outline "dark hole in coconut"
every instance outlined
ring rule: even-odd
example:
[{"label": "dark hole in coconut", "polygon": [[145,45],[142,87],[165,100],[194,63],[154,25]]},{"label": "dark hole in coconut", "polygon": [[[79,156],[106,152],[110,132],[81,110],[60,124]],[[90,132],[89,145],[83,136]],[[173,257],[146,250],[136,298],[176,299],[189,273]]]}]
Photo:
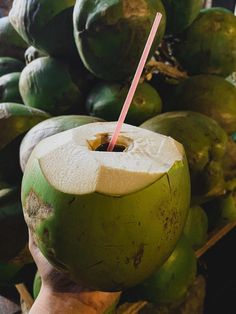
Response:
[{"label": "dark hole in coconut", "polygon": [[[109,144],[110,143],[104,143],[100,145],[96,148],[96,151],[107,151]],[[122,152],[127,148],[123,145],[117,145],[119,144],[115,145],[114,150],[113,148],[113,152]]]}]

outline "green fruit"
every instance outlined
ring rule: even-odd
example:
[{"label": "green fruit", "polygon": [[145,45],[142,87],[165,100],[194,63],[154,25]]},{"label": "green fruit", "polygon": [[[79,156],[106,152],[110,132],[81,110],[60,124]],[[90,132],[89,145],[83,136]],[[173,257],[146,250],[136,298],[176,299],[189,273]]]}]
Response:
[{"label": "green fruit", "polygon": [[[86,106],[88,111],[90,115],[99,117],[104,119],[108,121],[114,121],[118,120],[121,111],[127,95],[129,89],[129,85],[125,85],[108,83],[101,83],[94,87],[88,96]],[[139,125],[143,122],[152,117],[160,113],[162,106],[162,102],[159,95],[154,88],[147,83],[143,83],[138,85],[137,89],[126,118],[126,122],[133,125]]]},{"label": "green fruit", "polygon": [[224,158],[223,163],[224,174],[227,181],[230,180],[234,180],[232,179],[236,178],[236,141],[233,140],[232,137],[229,137],[228,140],[226,151]]},{"label": "green fruit", "polygon": [[232,194],[229,194],[228,196],[222,197],[218,203],[218,205],[221,211],[220,217],[220,221],[224,224],[224,223],[228,223],[235,222],[236,220],[236,204]]},{"label": "green fruit", "polygon": [[16,59],[8,57],[0,57],[0,77],[6,74],[8,74],[14,72],[21,72],[25,66],[24,63]]},{"label": "green fruit", "polygon": [[206,210],[208,217],[210,230],[215,228],[226,224],[231,223],[236,221],[236,204],[232,193],[230,193],[222,197],[218,198],[217,198],[209,202],[204,205],[204,209]]},{"label": "green fruit", "polygon": [[233,13],[221,8],[210,8],[202,11],[198,17],[188,29],[179,43],[176,48],[177,57],[185,69],[191,74],[213,74],[220,75],[225,77],[236,71],[236,43],[235,39],[236,35],[236,18]]},{"label": "green fruit", "polygon": [[138,0],[131,2],[123,0],[93,1],[95,0],[82,0],[76,2],[74,12],[74,34],[77,47],[81,58],[86,68],[92,72],[96,76],[106,80],[116,81],[125,79],[134,74],[136,69],[152,26],[156,13],[160,11],[163,15],[161,25],[159,28],[153,50],[160,43],[164,34],[166,18],[164,8],[160,0]]},{"label": "green fruit", "polygon": [[171,34],[176,34],[180,33],[185,29],[192,23],[199,13],[203,5],[203,1],[201,0],[162,0],[164,6],[166,11],[167,17],[167,32]]},{"label": "green fruit", "polygon": [[20,162],[22,171],[24,172],[25,167],[31,153],[36,145],[43,139],[58,133],[80,126],[90,123],[102,121],[101,119],[94,117],[78,115],[79,116],[73,115],[69,115],[67,116],[60,116],[51,118],[44,121],[38,124],[29,131],[24,138],[21,144],[20,151]]},{"label": "green fruit", "polygon": [[0,103],[0,114],[1,112],[0,121],[0,127],[1,131],[0,142],[0,149],[4,148],[8,144],[13,140],[20,135],[25,133],[35,125],[44,120],[50,117],[48,114],[40,110],[28,107],[20,104],[12,103]]},{"label": "green fruit", "polygon": [[24,59],[24,53],[27,47],[27,46],[26,42],[22,39],[12,26],[9,20],[9,17],[2,17],[4,18],[0,18],[0,56],[3,57],[10,57],[22,60]]},{"label": "green fruit", "polygon": [[[44,57],[35,60],[26,66],[21,75],[19,85],[22,98],[25,104],[28,106],[40,109],[53,114],[57,115],[70,112],[71,110],[78,112],[82,111],[82,92],[80,87],[78,87],[67,65],[61,61],[50,57]],[[83,73],[79,73],[82,79]]]},{"label": "green fruit", "polygon": [[182,111],[178,112],[168,112],[155,117],[143,123],[140,127],[172,137],[184,145],[189,164],[192,187],[192,204],[200,204],[208,199],[219,195],[224,194],[225,186],[222,164],[222,160],[226,150],[227,136],[223,129],[212,119],[204,115],[194,112]]},{"label": "green fruit", "polygon": [[196,276],[197,270],[197,260],[195,254],[188,241],[183,235],[177,245],[175,249],[163,266],[148,279],[138,286],[132,289],[131,293],[143,301],[144,299],[159,305],[170,305],[173,307],[177,306],[183,301],[187,294],[188,290],[193,283]]},{"label": "green fruit", "polygon": [[190,243],[193,248],[193,249],[197,249],[204,245],[207,239],[208,224],[208,220],[207,216],[205,212],[202,208],[198,206],[195,206],[190,208],[187,220],[184,229],[184,235],[186,236]]},{"label": "green fruit", "polygon": [[46,55],[46,54],[38,49],[32,46],[30,46],[25,52],[24,58],[25,57],[26,64],[28,64],[35,60],[39,58],[47,56]]},{"label": "green fruit", "polygon": [[12,187],[4,183],[0,183],[0,240],[0,263],[6,263],[16,258],[25,248],[27,244],[28,238],[28,230],[24,220],[22,208],[21,203],[20,192],[20,188],[16,187]]},{"label": "green fruit", "polygon": [[[22,202],[24,209],[25,218],[37,244],[44,255],[52,264],[65,273],[73,280],[85,286],[102,291],[118,291],[139,283],[149,276],[156,268],[160,267],[172,251],[182,232],[186,220],[190,195],[190,187],[188,169],[182,146],[178,143],[171,139],[133,126],[123,125],[122,135],[117,142],[127,146],[127,152],[115,153],[92,151],[112,133],[116,124],[103,122],[86,125],[46,138],[38,144],[31,155],[26,167],[22,184]],[[157,159],[158,166],[160,161],[160,170],[154,170],[150,155]],[[66,184],[71,182],[73,191],[69,189],[64,190],[63,183],[59,189],[61,179]],[[118,165],[125,170],[114,169]],[[81,153],[77,152],[77,147],[81,148]],[[152,175],[158,171],[158,177]],[[106,167],[106,160],[110,161]],[[141,139],[138,134],[143,134]],[[144,165],[148,170],[143,169]],[[49,174],[53,172],[53,177]]]},{"label": "green fruit", "polygon": [[49,117],[49,115],[42,111],[32,108],[27,107],[23,105],[12,103],[0,103],[0,127],[1,131],[0,138],[0,180],[11,183],[11,184],[20,183],[22,175],[20,168],[19,157],[19,149],[22,138],[25,133],[35,125]]},{"label": "green fruit", "polygon": [[41,289],[42,283],[42,281],[38,271],[37,272],[34,279],[33,286],[33,296],[35,300],[38,296]]},{"label": "green fruit", "polygon": [[0,78],[0,103],[7,102],[9,102],[22,103],[22,99],[20,95],[19,89],[19,85],[20,73],[17,72],[13,73],[15,72],[8,74],[7,74],[1,77]]},{"label": "green fruit", "polygon": [[217,121],[226,132],[230,134],[236,131],[236,88],[231,84],[224,79],[223,78],[211,75],[200,75],[198,76],[194,76],[187,79],[179,84],[176,91],[176,97],[179,109],[194,111],[204,114],[212,118]]},{"label": "green fruit", "polygon": [[29,44],[55,57],[67,57],[73,54],[76,54],[76,49],[73,37],[73,25],[72,16],[75,0],[15,0],[9,15],[10,20],[13,26],[23,39]]}]

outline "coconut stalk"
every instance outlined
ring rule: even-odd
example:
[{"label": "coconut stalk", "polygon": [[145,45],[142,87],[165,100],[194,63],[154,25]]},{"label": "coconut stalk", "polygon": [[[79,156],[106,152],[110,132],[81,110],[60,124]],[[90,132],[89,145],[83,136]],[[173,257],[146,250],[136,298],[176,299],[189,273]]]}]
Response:
[{"label": "coconut stalk", "polygon": [[32,297],[24,284],[22,283],[23,284],[19,284],[15,285],[16,288],[19,294],[20,294],[21,302],[23,301],[23,302],[25,306],[25,310],[28,312],[29,312],[34,302]]}]

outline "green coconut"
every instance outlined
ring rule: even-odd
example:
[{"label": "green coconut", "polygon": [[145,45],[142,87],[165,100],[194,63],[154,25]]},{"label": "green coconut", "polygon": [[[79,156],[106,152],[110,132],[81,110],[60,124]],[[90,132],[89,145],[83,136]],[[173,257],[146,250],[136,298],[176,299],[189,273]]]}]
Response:
[{"label": "green coconut", "polygon": [[232,180],[235,178],[236,178],[236,141],[231,137],[229,137],[228,140],[226,152],[224,157],[223,166],[225,178],[227,181]]},{"label": "green coconut", "polygon": [[42,111],[19,104],[13,103],[0,103],[0,127],[1,131],[0,138],[0,180],[14,184],[21,182],[22,173],[20,168],[19,157],[19,150],[20,144],[25,133],[35,125],[49,117],[49,115]]},{"label": "green coconut", "polygon": [[198,17],[186,31],[176,47],[176,54],[183,67],[191,74],[214,74],[226,77],[227,76],[236,71],[236,43],[235,39],[236,33],[236,18],[233,13],[222,8],[203,9]]},{"label": "green coconut", "polygon": [[35,300],[37,298],[39,294],[41,289],[42,283],[41,277],[38,271],[37,271],[35,275],[34,281],[33,284],[33,296]]},{"label": "green coconut", "polygon": [[[28,106],[40,109],[53,114],[59,115],[60,114],[72,112],[80,113],[83,111],[82,96],[83,83],[82,78],[86,79],[83,72],[76,73],[78,77],[74,79],[73,73],[71,73],[69,65],[57,59],[49,57],[44,57],[35,60],[26,66],[21,75],[19,85],[20,93],[25,104]],[[81,80],[81,81],[78,85],[76,80]]]},{"label": "green coconut", "polygon": [[26,252],[25,248],[26,248],[28,240],[28,229],[25,223],[21,204],[20,187],[12,187],[5,183],[0,183],[0,239],[1,237],[0,246],[0,263],[7,263],[14,260],[19,260],[16,264],[22,265],[21,260],[24,256],[23,252]]},{"label": "green coconut", "polygon": [[214,229],[217,227],[225,225],[236,221],[236,205],[235,200],[233,196],[233,193],[229,193],[221,197],[217,198],[209,202],[204,205],[204,209],[208,215],[209,225],[210,230]]},{"label": "green coconut", "polygon": [[[87,99],[86,105],[88,113],[93,116],[96,116],[104,119],[108,121],[114,121],[118,120],[121,111],[127,95],[130,85],[128,84],[120,85],[122,84],[104,83],[100,83],[92,89]],[[162,101],[158,93],[152,86],[147,83],[143,83],[138,86],[126,118],[126,122],[130,124],[138,126],[139,125],[148,119],[160,113],[162,108]]]},{"label": "green coconut", "polygon": [[220,221],[222,224],[234,222],[236,221],[236,204],[232,193],[229,194],[223,197],[219,200],[218,205],[220,209]]},{"label": "green coconut", "polygon": [[131,290],[129,294],[134,296],[140,300],[147,300],[158,305],[168,305],[173,308],[177,306],[182,302],[183,302],[187,294],[188,290],[194,282],[197,272],[197,260],[194,252],[187,239],[183,235],[177,245],[175,249],[168,259],[161,268],[157,271],[149,278],[139,285]]},{"label": "green coconut", "polygon": [[30,46],[25,52],[24,58],[25,57],[26,64],[28,64],[35,60],[39,58],[47,56],[46,55],[46,54],[38,49],[32,46]]},{"label": "green coconut", "polygon": [[190,243],[193,248],[194,249],[198,249],[204,245],[207,239],[208,225],[208,219],[205,211],[199,206],[193,206],[195,207],[191,207],[189,211],[187,220],[184,229],[184,235],[186,236]]},{"label": "green coconut", "polygon": [[69,115],[67,116],[60,116],[51,118],[41,122],[31,129],[26,135],[22,141],[20,148],[20,162],[22,171],[24,172],[26,164],[35,146],[43,139],[58,133],[80,126],[91,123],[102,121],[101,119],[94,117],[79,115]]},{"label": "green coconut", "polygon": [[187,163],[182,145],[170,138],[139,128],[125,124],[116,144],[124,147],[125,151],[112,153],[99,151],[101,145],[107,143],[114,130],[116,123],[90,123],[49,137],[38,144],[31,155],[25,170],[22,185],[22,201],[26,221],[40,250],[51,263],[77,283],[101,291],[118,291],[139,283],[151,275],[156,268],[160,267],[173,250],[182,232],[187,216],[190,197],[190,184]]},{"label": "green coconut", "polygon": [[158,31],[154,46],[155,49],[161,41],[165,31],[166,16],[162,2],[159,0],[154,1],[150,0],[111,0],[105,1],[83,0],[76,2],[74,12],[74,31],[75,41],[81,58],[86,68],[92,72],[96,76],[103,79],[112,81],[123,80],[134,74],[152,26],[156,13],[160,11],[163,15],[162,21]]},{"label": "green coconut", "polygon": [[0,18],[0,56],[3,57],[10,57],[22,60],[24,59],[24,53],[27,48],[27,44],[15,30],[11,24],[9,20],[9,17],[4,17]]},{"label": "green coconut", "polygon": [[73,37],[73,23],[72,16],[75,0],[15,0],[9,14],[10,22],[23,39],[29,44],[55,57],[67,57],[71,55],[76,55],[76,48]]},{"label": "green coconut", "polygon": [[182,143],[185,148],[187,157],[189,163],[192,189],[192,204],[200,204],[208,199],[224,194],[225,190],[225,184],[222,166],[222,161],[226,151],[227,135],[223,129],[212,119],[204,115],[195,112],[183,111],[178,112],[170,112],[159,115],[143,123],[141,126],[146,129],[170,136]]},{"label": "green coconut", "polygon": [[203,1],[201,0],[162,0],[164,6],[166,11],[167,19],[167,32],[171,34],[176,34],[180,33],[190,25],[191,25],[194,20],[198,15],[203,5]]},{"label": "green coconut", "polygon": [[199,75],[188,78],[179,84],[176,90],[176,97],[179,109],[188,110],[199,112],[208,116],[216,120],[226,132],[230,134],[236,131],[236,88],[230,83],[223,78],[217,76],[209,75]]},{"label": "green coconut", "polygon": [[21,103],[22,103],[22,99],[20,95],[19,89],[19,85],[20,73],[18,72],[12,72],[14,73],[7,74],[1,77],[0,78],[0,103],[8,102]]},{"label": "green coconut", "polygon": [[8,74],[14,72],[21,72],[25,66],[25,64],[21,61],[13,58],[7,57],[0,57],[0,77],[6,74]]}]

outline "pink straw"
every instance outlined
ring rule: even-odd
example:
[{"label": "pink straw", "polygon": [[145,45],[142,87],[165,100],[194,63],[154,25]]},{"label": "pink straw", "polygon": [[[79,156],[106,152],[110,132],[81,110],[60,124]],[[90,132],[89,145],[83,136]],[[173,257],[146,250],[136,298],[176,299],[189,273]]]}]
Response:
[{"label": "pink straw", "polygon": [[135,74],[130,88],[124,104],[120,115],[117,124],[116,128],[114,132],[111,140],[108,147],[107,151],[113,151],[123,124],[127,115],[130,106],[132,101],[140,79],[146,62],[156,34],[162,18],[162,14],[161,13],[157,13],[151,30],[146,44],[141,58]]}]

